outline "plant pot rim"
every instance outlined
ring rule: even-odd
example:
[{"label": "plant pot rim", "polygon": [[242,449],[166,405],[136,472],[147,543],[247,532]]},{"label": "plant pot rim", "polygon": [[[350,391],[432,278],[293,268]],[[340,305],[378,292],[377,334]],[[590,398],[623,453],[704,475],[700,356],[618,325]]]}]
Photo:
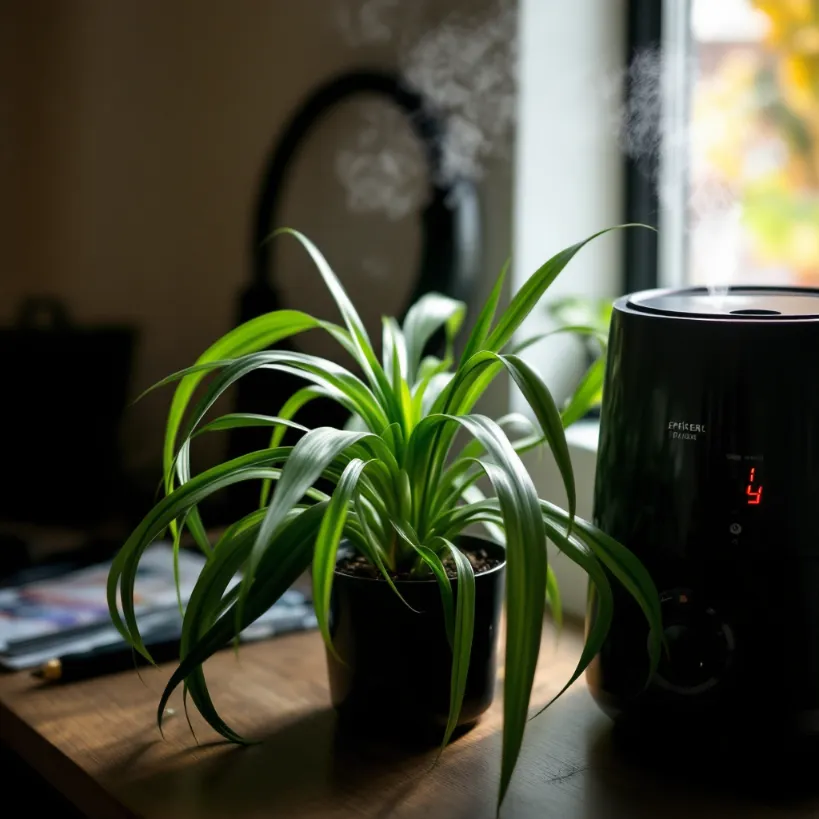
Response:
[{"label": "plant pot rim", "polygon": [[[504,556],[500,563],[485,571],[475,574],[476,579],[490,576],[495,573],[503,570],[506,566],[506,547],[496,541],[473,535],[466,535],[471,540],[488,544],[495,549],[500,550]],[[344,572],[340,572],[336,566],[334,570],[334,577],[341,577],[364,583],[385,583],[383,577],[370,577],[354,575]],[[428,584],[437,584],[435,577],[424,579],[415,579],[411,580],[401,579],[394,579],[393,582],[397,585],[424,586]],[[345,556],[347,552],[357,552],[349,546],[346,540],[342,545],[346,550],[339,549],[337,560]],[[456,579],[451,579],[451,583],[457,583]]]}]

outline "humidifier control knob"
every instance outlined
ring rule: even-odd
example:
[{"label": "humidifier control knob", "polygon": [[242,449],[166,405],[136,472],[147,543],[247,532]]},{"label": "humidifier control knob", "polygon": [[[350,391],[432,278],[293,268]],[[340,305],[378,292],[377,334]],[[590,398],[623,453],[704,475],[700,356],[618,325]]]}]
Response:
[{"label": "humidifier control knob", "polygon": [[701,602],[691,590],[678,589],[661,594],[665,644],[655,680],[662,689],[683,695],[693,695],[707,691],[718,683],[730,662],[733,649],[733,636],[730,628],[712,607]]}]

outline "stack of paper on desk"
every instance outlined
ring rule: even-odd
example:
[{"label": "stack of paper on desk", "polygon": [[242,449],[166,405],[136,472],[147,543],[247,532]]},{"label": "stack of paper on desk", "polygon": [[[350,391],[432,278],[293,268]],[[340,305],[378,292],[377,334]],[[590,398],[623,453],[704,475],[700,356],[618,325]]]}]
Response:
[{"label": "stack of paper on desk", "polygon": [[[0,665],[9,669],[32,668],[55,657],[121,641],[121,637],[111,624],[108,614],[106,588],[109,566],[107,562],[58,577],[0,590]],[[167,631],[170,626],[181,623],[173,572],[173,552],[168,544],[155,544],[146,550],[140,563],[135,590],[136,612],[145,641],[153,630]],[[300,591],[290,590],[273,607],[242,634],[242,639],[260,639],[278,633],[315,627],[315,618],[311,604]],[[183,604],[189,597],[205,559],[200,554],[182,550],[179,556],[179,576]]]}]

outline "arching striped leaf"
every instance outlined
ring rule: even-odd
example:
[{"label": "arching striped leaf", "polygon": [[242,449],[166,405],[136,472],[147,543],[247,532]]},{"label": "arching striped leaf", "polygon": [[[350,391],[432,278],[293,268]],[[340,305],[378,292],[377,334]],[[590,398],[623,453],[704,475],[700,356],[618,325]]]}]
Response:
[{"label": "arching striped leaf", "polygon": [[329,612],[333,575],[335,570],[338,548],[347,519],[349,508],[355,496],[359,479],[369,462],[354,457],[346,466],[327,506],[317,535],[314,549],[312,578],[313,600],[319,630],[329,651],[341,661],[333,644],[329,629]]},{"label": "arching striped leaf", "polygon": [[263,519],[246,565],[236,609],[237,622],[242,619],[244,605],[254,581],[260,562],[275,541],[275,535],[290,511],[321,476],[327,466],[352,445],[371,435],[367,433],[343,431],[327,427],[320,427],[306,433],[293,448],[287,460]]},{"label": "arching striped leaf", "polygon": [[503,286],[511,264],[511,259],[507,259],[495,283],[491,292],[478,317],[461,356],[461,362],[465,363],[476,353],[484,349],[486,340],[489,335],[491,328],[503,291]]},{"label": "arching striped leaf", "polygon": [[450,684],[450,701],[448,719],[445,729],[441,749],[447,745],[458,723],[465,693],[470,664],[474,630],[475,610],[475,580],[473,568],[467,557],[450,542],[445,541],[455,563],[458,583],[456,602],[452,645],[453,659]]},{"label": "arching striped leaf", "polygon": [[606,359],[602,357],[596,360],[587,371],[572,396],[567,407],[562,411],[562,426],[567,427],[579,420],[594,406],[599,403],[603,386],[606,363]]},{"label": "arching striped leaf", "polygon": [[447,359],[452,357],[452,345],[455,335],[461,327],[465,314],[465,307],[464,303],[438,293],[426,293],[409,310],[403,324],[403,333],[406,339],[408,370],[408,381],[414,382],[423,353],[428,342],[439,329],[444,328],[447,347]]}]

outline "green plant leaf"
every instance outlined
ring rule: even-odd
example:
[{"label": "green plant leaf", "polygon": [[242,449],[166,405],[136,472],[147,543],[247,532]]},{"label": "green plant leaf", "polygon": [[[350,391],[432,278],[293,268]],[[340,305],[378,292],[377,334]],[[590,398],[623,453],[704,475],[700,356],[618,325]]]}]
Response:
[{"label": "green plant leaf", "polygon": [[407,380],[407,352],[403,335],[395,319],[383,318],[384,332],[384,348],[385,368],[390,378],[392,394],[398,404],[400,425],[406,435],[408,435],[414,423],[414,412],[413,403]]},{"label": "green plant leaf", "polygon": [[[436,403],[444,414],[451,412],[457,414],[467,412],[474,403],[501,366],[506,368],[520,388],[542,427],[545,441],[550,445],[566,489],[571,515],[575,513],[576,499],[573,472],[568,447],[559,413],[548,389],[538,374],[522,359],[513,355],[502,355],[489,351],[483,351],[476,354],[460,367],[450,387],[441,395]],[[432,486],[439,485],[442,454],[446,452],[454,436],[453,430],[443,431],[439,428],[428,446],[430,452],[424,503],[428,502]]]},{"label": "green plant leaf", "polygon": [[602,567],[584,544],[571,537],[544,514],[544,521],[549,539],[587,574],[596,591],[598,598],[596,616],[590,620],[589,628],[579,660],[573,674],[556,695],[542,708],[534,716],[540,715],[549,707],[578,679],[601,649],[609,631],[613,615],[614,602],[610,584]]},{"label": "green plant leaf", "polygon": [[314,549],[312,578],[313,600],[318,627],[328,649],[339,661],[343,662],[335,649],[329,629],[329,614],[333,575],[335,570],[337,553],[351,504],[355,494],[359,479],[369,462],[354,457],[346,466],[327,506],[317,535]]},{"label": "green plant leaf", "polygon": [[241,378],[260,369],[267,369],[285,372],[316,382],[324,389],[329,391],[334,399],[351,411],[361,415],[372,427],[380,429],[387,425],[387,419],[373,394],[366,385],[344,368],[326,359],[296,352],[275,350],[251,354],[238,358],[222,369],[209,385],[194,408],[183,432],[183,440],[187,440],[212,406],[225,391]]},{"label": "green plant leaf", "polygon": [[510,354],[518,354],[536,344],[546,339],[559,335],[587,336],[595,339],[604,351],[607,347],[608,341],[607,335],[595,327],[582,325],[567,325],[556,328],[550,331],[528,337],[519,343],[514,345],[510,350]]},{"label": "green plant leaf", "polygon": [[576,509],[576,491],[570,453],[559,411],[545,383],[534,369],[522,359],[513,355],[508,355],[499,357],[534,412],[552,452],[562,478],[567,495],[570,517],[574,517]]},{"label": "green plant leaf", "polygon": [[541,298],[553,281],[579,251],[592,240],[613,230],[628,227],[636,227],[641,225],[622,225],[602,230],[556,254],[546,262],[529,278],[515,295],[487,340],[485,345],[486,349],[499,352],[510,339]]},{"label": "green plant leaf", "polygon": [[[469,460],[480,456],[485,451],[480,441],[473,439],[462,447],[453,463],[447,470],[447,476],[457,476],[461,474],[470,466]],[[524,414],[517,412],[512,412],[497,419],[498,425],[505,431],[515,428],[526,428],[528,434],[541,438],[531,420]],[[451,483],[451,479],[447,478],[444,483]]]},{"label": "green plant leaf", "polygon": [[511,264],[511,259],[507,259],[496,281],[494,286],[477,319],[468,339],[461,357],[461,363],[466,362],[476,353],[482,350],[490,332],[491,328],[503,290],[504,282]]},{"label": "green plant leaf", "polygon": [[521,514],[521,507],[528,506],[515,478],[511,478],[494,464],[481,462],[498,496],[507,540],[506,623],[506,647],[501,775],[498,807],[502,802],[510,783],[521,747],[539,651],[546,592],[546,549],[543,528]]},{"label": "green plant leaf", "polygon": [[[185,378],[190,370],[199,370],[204,366],[212,368],[219,367],[222,371],[199,401],[178,454],[164,461],[171,469],[175,458],[180,485],[189,479],[189,439],[196,426],[216,400],[232,383],[248,373],[258,369],[271,369],[283,371],[318,383],[326,393],[351,412],[360,414],[372,428],[381,429],[388,422],[379,404],[363,383],[343,368],[327,360],[292,352],[268,351],[243,356],[233,361],[197,365],[174,375],[173,378]],[[206,554],[210,549],[198,511],[193,509],[188,518],[188,525],[197,541]],[[172,488],[170,472],[166,477],[166,491]],[[174,440],[178,434],[178,424],[174,430]],[[323,322],[320,326],[325,327],[330,326]],[[175,532],[175,522],[170,526]]]},{"label": "green plant leaf", "polygon": [[[309,315],[299,311],[281,310],[255,318],[228,332],[199,356],[196,363],[201,369],[189,368],[188,374],[180,380],[174,393],[167,420],[163,455],[164,473],[169,476],[176,449],[177,434],[182,423],[188,404],[201,380],[211,371],[213,363],[265,349],[275,343],[311,329],[321,328],[329,330],[333,326],[326,322],[321,322]],[[343,331],[336,327],[336,340],[343,338]]]},{"label": "green plant leaf", "polygon": [[184,614],[184,608],[181,590],[181,583],[179,561],[179,554],[181,542],[181,537],[184,530],[185,521],[187,518],[187,513],[183,518],[173,537],[172,548],[173,575],[178,609],[180,610],[180,615]]},{"label": "green plant leaf", "polygon": [[441,328],[445,329],[448,357],[451,357],[451,350],[454,337],[462,325],[466,309],[464,303],[438,293],[427,293],[420,298],[408,311],[403,324],[403,333],[406,340],[409,380],[414,383],[425,347],[434,334]]},{"label": "green plant leaf", "polygon": [[562,630],[563,622],[563,617],[562,600],[558,580],[551,566],[547,566],[547,581],[546,586],[547,600],[552,616],[555,627],[558,633]]},{"label": "green plant leaf", "polygon": [[422,536],[428,530],[430,518],[434,515],[433,498],[441,476],[447,454],[457,431],[457,426],[453,424],[441,424],[440,419],[444,417],[451,418],[469,412],[460,399],[462,393],[476,378],[480,368],[495,365],[498,369],[502,366],[495,353],[487,352],[477,354],[459,368],[451,382],[440,393],[431,408],[424,408],[424,413],[430,412],[415,428],[408,444],[407,469],[414,485],[419,486],[419,529]]},{"label": "green plant leaf", "polygon": [[358,508],[357,518],[361,526],[363,537],[363,547],[368,558],[377,568],[391,589],[403,604],[413,612],[418,613],[406,600],[395,585],[389,571],[392,566],[387,564],[384,557],[389,557],[388,553],[373,535],[365,511],[362,507],[360,496],[360,490],[357,490],[355,504]]},{"label": "green plant leaf", "polygon": [[551,317],[563,325],[571,325],[582,324],[596,327],[601,333],[607,333],[613,309],[612,300],[607,298],[591,298],[583,296],[569,296],[552,301],[546,309]]},{"label": "green plant leaf", "polygon": [[[427,383],[419,387],[416,397],[415,403],[419,408],[416,414],[423,417],[432,412],[434,407],[451,383],[454,377],[452,373],[444,372],[433,374]],[[420,401],[416,400],[420,397]]]},{"label": "green plant leaf", "polygon": [[353,453],[366,453],[366,456],[374,458],[381,462],[391,475],[396,474],[400,468],[395,453],[403,446],[400,424],[394,423],[383,429],[380,435],[376,435],[369,432],[345,431],[349,434],[359,436],[359,440],[351,445]]},{"label": "green plant leaf", "polygon": [[[199,401],[187,428],[176,465],[180,485],[190,478],[189,455],[190,437],[196,426],[220,395],[236,380],[246,374],[260,368],[277,369],[317,381],[326,390],[330,391],[339,403],[366,418],[373,427],[381,429],[387,422],[377,402],[365,385],[345,370],[332,362],[303,354],[277,351],[250,354],[227,364]],[[192,509],[188,517],[188,525],[201,548],[207,553],[209,546],[197,509]],[[283,361],[289,362],[292,366],[275,363]],[[175,535],[175,522],[171,522],[171,528]],[[166,477],[166,487],[172,485]]]},{"label": "green plant leaf", "polygon": [[415,521],[415,516],[411,484],[406,470],[402,468],[398,471],[396,487],[398,518],[403,521]]},{"label": "green plant leaf", "polygon": [[215,621],[221,611],[221,606],[226,589],[236,576],[249,553],[263,517],[263,510],[256,510],[227,528],[217,543],[201,571],[192,591],[184,614],[180,642],[180,655],[184,657],[196,641]]},{"label": "green plant leaf", "polygon": [[569,403],[562,413],[562,422],[565,428],[569,426],[582,418],[591,408],[599,403],[605,375],[606,359],[602,357],[596,360],[589,368],[570,399]]},{"label": "green plant leaf", "polygon": [[[436,514],[455,505],[466,489],[479,479],[482,473],[474,464],[474,460],[480,457],[485,451],[480,441],[473,439],[462,447],[453,461],[440,478],[433,502]],[[546,443],[546,439],[539,434],[529,418],[520,413],[510,413],[496,420],[498,424],[506,432],[514,428],[525,427],[530,434],[519,441],[512,441],[513,448],[520,454],[521,441],[525,445],[531,439],[541,444]]]},{"label": "green plant leaf", "polygon": [[[318,398],[331,398],[332,395],[320,387],[313,385],[296,390],[286,401],[276,415],[283,420],[292,420],[298,411],[308,403]],[[279,446],[284,438],[287,430],[287,426],[279,426],[274,428],[269,445],[270,449]],[[260,508],[266,506],[272,484],[269,480],[262,483],[259,504]]]},{"label": "green plant leaf", "polygon": [[530,476],[502,429],[492,420],[480,415],[456,416],[428,416],[416,429],[416,433],[425,425],[430,427],[444,423],[455,423],[463,427],[474,437],[481,441],[492,461],[478,461],[491,483],[498,497],[506,537],[507,559],[506,584],[506,630],[507,638],[505,667],[504,718],[499,806],[507,791],[521,747],[539,650],[546,596],[546,570],[547,564],[545,530],[538,497]]},{"label": "green plant leaf", "polygon": [[[451,364],[450,360],[441,360],[430,355],[422,360],[412,392],[414,415],[418,420],[424,416],[424,406],[430,406],[440,392],[453,376],[447,372]],[[432,393],[429,398],[426,397],[427,389],[435,382]]]},{"label": "green plant leaf", "polygon": [[[183,523],[187,526],[199,548],[207,556],[210,552],[210,542],[198,509],[192,507],[183,518]],[[176,466],[178,477],[180,484],[191,480],[189,455],[190,443],[187,439],[180,451],[181,456]],[[172,521],[170,526],[173,537],[178,549],[178,544],[181,538],[182,532],[177,530],[176,521]]]},{"label": "green plant leaf", "polygon": [[[271,438],[270,448],[274,448],[279,444],[287,429],[295,429],[299,431],[306,432],[308,428],[287,418],[249,413],[230,413],[213,420],[196,430],[185,443],[178,454],[184,461],[186,465],[187,476],[180,476],[179,483],[183,484],[189,480],[189,468],[188,464],[189,446],[189,440],[206,432],[221,431],[237,428],[254,427],[270,427],[274,429]],[[268,479],[262,482],[261,499],[260,505],[265,505],[267,496],[272,480]],[[196,514],[197,510],[193,509],[191,514]]]},{"label": "green plant leaf", "polygon": [[319,427],[306,433],[291,450],[264,517],[246,565],[236,609],[237,618],[242,619],[243,607],[255,578],[258,567],[265,553],[274,541],[275,535],[288,513],[321,476],[327,466],[352,445],[371,435],[367,433],[343,431],[327,427]]},{"label": "green plant leaf", "polygon": [[[594,618],[590,620],[590,626],[586,641],[574,673],[557,695],[534,715],[539,715],[555,701],[580,676],[602,647],[609,630],[613,614],[614,601],[609,581],[603,567],[589,547],[578,538],[591,525],[579,518],[575,518],[578,527],[574,536],[567,535],[568,513],[540,500],[543,510],[543,521],[549,539],[587,574],[597,596],[597,607]],[[470,523],[489,520],[490,526],[503,523],[499,501],[495,499],[485,499],[480,491],[473,487],[469,494],[480,499],[451,513],[452,518],[460,518],[454,525],[454,529],[460,529]],[[546,589],[557,588],[556,581],[548,581],[550,567],[548,567]]]},{"label": "green plant leaf", "polygon": [[[248,555],[263,515],[258,511],[247,516],[227,529],[216,545],[212,554],[203,568],[194,587],[184,615],[180,643],[180,662],[186,658],[191,648],[214,623],[225,606],[224,593]],[[244,739],[234,731],[221,719],[210,697],[202,665],[193,668],[185,678],[186,693],[190,695],[196,707],[214,729],[224,737],[234,742],[244,743]]]},{"label": "green plant leaf", "polygon": [[295,230],[288,228],[279,228],[273,235],[289,234],[298,240],[309,254],[335,302],[338,307],[353,343],[355,358],[363,370],[372,387],[378,396],[382,406],[392,410],[387,413],[391,420],[397,420],[397,407],[390,390],[390,386],[385,373],[377,359],[365,327],[342,285],[321,252],[307,237]]},{"label": "green plant leaf", "polygon": [[[658,667],[662,646],[662,615],[659,594],[649,572],[637,557],[624,546],[587,521],[576,517],[577,525],[573,531],[622,585],[635,600],[643,612],[649,627],[649,647],[650,669],[648,681]],[[553,522],[565,527],[569,521],[565,512],[549,502],[542,500],[540,502],[543,514]]]},{"label": "green plant leaf", "polygon": [[395,388],[396,379],[407,380],[408,363],[406,342],[398,322],[390,317],[382,317],[382,349],[383,367],[388,378]]},{"label": "green plant leaf", "polygon": [[[455,506],[437,516],[435,522],[435,534],[444,537],[450,538],[474,521],[474,515],[481,514],[485,511],[497,516],[499,512],[498,502],[496,498],[488,499],[478,487],[470,486],[463,492],[463,498],[465,505]],[[479,465],[479,459],[475,458],[474,463]],[[503,542],[506,536],[503,536],[499,542]]]},{"label": "green plant leaf", "polygon": [[[232,638],[270,608],[310,564],[314,539],[327,503],[321,502],[305,510],[279,531],[266,552],[262,561],[259,581],[250,589],[242,616],[237,618],[238,596],[220,615],[204,634],[191,645],[165,687],[157,711],[157,722],[161,725],[165,707],[172,692],[211,656],[229,643]],[[221,734],[222,720],[214,720],[210,725]],[[213,714],[202,714],[207,718]]]},{"label": "green plant leaf", "polygon": [[[150,662],[151,658],[142,642],[134,613],[134,585],[139,561],[146,547],[164,532],[173,520],[183,517],[192,507],[221,489],[242,481],[279,477],[279,471],[271,468],[272,464],[284,462],[291,450],[289,446],[251,453],[231,460],[198,475],[160,500],[143,519],[114,558],[108,578],[107,597],[112,622],[125,639]],[[311,488],[307,494],[318,499],[327,499],[325,494]],[[118,598],[122,605],[122,617],[119,610]]]},{"label": "green plant leaf", "polygon": [[473,568],[467,557],[450,542],[446,541],[447,545],[455,563],[458,583],[455,608],[454,634],[452,643],[453,659],[451,674],[449,715],[442,742],[441,751],[448,744],[455,729],[461,712],[469,670],[473,638],[475,613],[475,580]]},{"label": "green plant leaf", "polygon": [[459,367],[447,388],[439,394],[430,411],[432,413],[468,413],[483,390],[474,388],[477,382],[483,386],[488,383],[481,380],[481,376],[488,372],[495,374],[501,371],[502,365],[496,352],[485,350],[477,353]]},{"label": "green plant leaf", "polygon": [[[627,548],[587,521],[581,520],[578,525],[577,534],[592,550],[597,557],[623,586],[639,605],[643,612],[649,627],[649,640],[648,645],[650,664],[650,669],[646,685],[657,670],[661,656],[663,633],[661,604],[658,590],[649,572],[638,558]],[[541,507],[554,509],[553,505],[542,501]]]},{"label": "green plant leaf", "polygon": [[454,644],[455,616],[454,598],[450,579],[438,554],[431,549],[419,543],[416,536],[410,534],[406,529],[393,520],[393,526],[400,537],[406,541],[418,554],[425,565],[430,569],[438,584],[442,602],[446,634],[451,649]]},{"label": "green plant leaf", "polygon": [[219,417],[201,427],[197,430],[196,435],[208,432],[229,430],[235,428],[258,427],[271,427],[275,428],[282,427],[296,429],[306,433],[309,428],[290,420],[273,416],[251,413],[230,413]]}]

